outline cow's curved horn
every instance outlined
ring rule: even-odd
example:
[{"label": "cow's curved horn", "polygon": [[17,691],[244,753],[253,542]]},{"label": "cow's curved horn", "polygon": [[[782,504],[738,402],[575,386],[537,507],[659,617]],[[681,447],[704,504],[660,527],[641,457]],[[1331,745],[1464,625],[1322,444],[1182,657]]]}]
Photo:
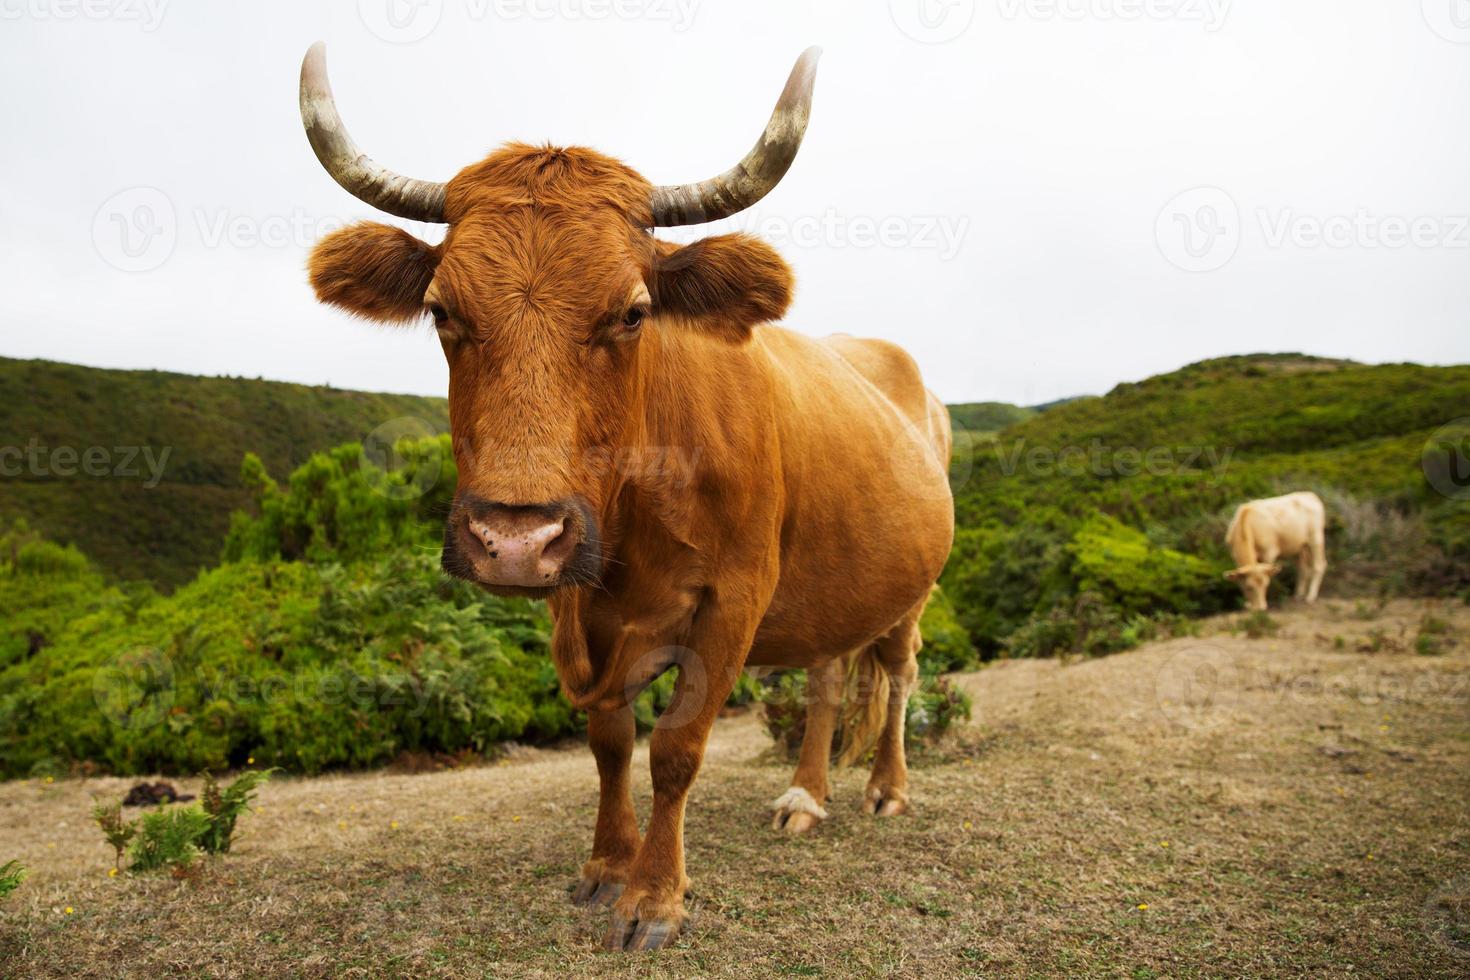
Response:
[{"label": "cow's curved horn", "polygon": [[657,187],[652,198],[653,225],[664,227],[708,222],[727,217],[753,205],[773,189],[790,167],[800,146],[808,123],[817,64],[822,49],[814,46],[806,50],[797,61],[760,139],[739,163],[722,174],[698,183]]},{"label": "cow's curved horn", "polygon": [[383,211],[408,219],[430,222],[444,222],[445,184],[405,177],[383,168],[359,150],[346,129],[336,108],[327,73],[324,42],[317,42],[308,50],[302,65],[300,84],[300,112],[307,136],[318,159],[329,174],[345,189],[359,199]]}]

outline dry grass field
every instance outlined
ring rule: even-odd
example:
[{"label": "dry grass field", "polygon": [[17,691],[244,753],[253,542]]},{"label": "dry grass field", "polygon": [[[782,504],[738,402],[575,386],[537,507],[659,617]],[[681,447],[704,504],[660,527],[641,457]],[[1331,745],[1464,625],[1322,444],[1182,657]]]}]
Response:
[{"label": "dry grass field", "polygon": [[[960,680],[977,701],[972,725],[913,765],[913,813],[882,822],[855,812],[864,774],[846,769],[836,777],[831,820],[806,837],[788,838],[769,829],[765,806],[787,786],[789,767],[762,757],[769,743],[752,715],[721,721],[688,812],[691,927],[675,951],[618,956],[595,951],[608,913],[574,908],[566,892],[589,848],[597,784],[585,749],[519,750],[495,765],[424,775],[377,773],[273,781],[233,852],[192,880],[108,874],[111,854],[87,816],[93,796],[117,798],[131,781],[117,778],[0,784],[0,858],[21,857],[33,874],[0,908],[0,976],[773,976],[1470,976],[1470,609],[1399,601],[1382,608],[1340,601],[1273,612],[1278,631],[1236,615],[1205,622],[1204,633],[1089,662],[1004,662]],[[1450,624],[1449,652],[1421,656],[1414,648],[1427,614]],[[647,812],[646,751],[642,752],[640,806]]]}]

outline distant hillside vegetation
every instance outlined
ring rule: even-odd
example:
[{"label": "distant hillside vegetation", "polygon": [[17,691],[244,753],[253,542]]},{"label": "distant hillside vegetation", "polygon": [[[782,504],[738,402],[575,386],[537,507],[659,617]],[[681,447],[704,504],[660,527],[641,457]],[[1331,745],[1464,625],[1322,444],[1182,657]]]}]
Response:
[{"label": "distant hillside vegetation", "polygon": [[435,431],[447,430],[447,408],[444,399],[357,392],[257,380],[198,377],[154,371],[107,370],[36,360],[0,359],[0,524],[19,517],[50,539],[78,546],[111,575],[175,586],[217,563],[231,512],[245,507],[251,499],[238,478],[244,453],[255,452],[273,473],[291,472],[317,451],[362,438],[391,419],[414,418]]},{"label": "distant hillside vegetation", "polygon": [[[1245,500],[1305,488],[1320,493],[1330,514],[1326,595],[1447,594],[1470,588],[1470,506],[1433,491],[1420,465],[1434,430],[1470,413],[1470,366],[1366,365],[1294,354],[1221,357],[1116,388],[1103,397],[1075,400],[1046,409],[955,458],[957,543],[941,582],[980,649],[1019,655],[1065,650],[1100,652],[1130,646],[1152,628],[1149,617],[1202,613],[1238,605],[1240,596],[1219,574],[1230,566],[1221,538],[1234,506]],[[1290,595],[1291,568],[1273,593]]]},{"label": "distant hillside vegetation", "polygon": [[999,402],[981,402],[950,405],[949,412],[955,427],[973,433],[994,432],[1036,415],[1037,409]]}]

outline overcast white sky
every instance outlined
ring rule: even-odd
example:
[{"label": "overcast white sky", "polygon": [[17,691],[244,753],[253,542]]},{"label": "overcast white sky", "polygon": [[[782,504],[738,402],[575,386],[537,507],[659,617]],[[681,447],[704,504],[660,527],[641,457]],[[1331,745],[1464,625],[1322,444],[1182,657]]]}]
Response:
[{"label": "overcast white sky", "polygon": [[302,268],[318,233],[371,212],[337,187],[313,159],[296,112],[299,62],[310,42],[325,39],[339,106],[357,141],[386,167],[441,180],[507,139],[589,145],[622,158],[657,183],[703,178],[732,164],[754,141],[795,57],[808,44],[824,45],[809,136],[789,176],[755,211],[723,223],[768,235],[796,269],[800,287],[788,324],[804,332],[884,336],[908,346],[944,399],[1034,402],[1107,388],[1212,355],[1293,349],[1372,361],[1470,362],[1470,4],[1463,0],[730,0],[258,0],[241,4],[167,0],[0,0],[0,354],[442,395],[447,374],[433,332],[371,328],[314,304]]}]

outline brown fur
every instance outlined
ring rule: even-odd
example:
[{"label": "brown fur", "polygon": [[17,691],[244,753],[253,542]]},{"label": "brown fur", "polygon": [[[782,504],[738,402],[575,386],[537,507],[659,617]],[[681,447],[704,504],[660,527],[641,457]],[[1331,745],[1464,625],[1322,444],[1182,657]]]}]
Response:
[{"label": "brown fur", "polygon": [[[552,654],[567,699],[589,713],[589,737],[602,781],[594,847],[576,897],[614,903],[608,946],[644,949],[670,943],[684,917],[683,811],[712,723],[745,665],[810,667],[832,702],[836,671],[850,651],[864,651],[883,672],[875,767],[865,806],[871,813],[899,813],[906,804],[902,712],[916,675],[917,617],[951,547],[953,515],[946,474],[949,449],[947,413],[923,385],[912,359],[893,344],[839,337],[820,342],[764,323],[784,315],[794,287],[790,270],[769,246],[743,235],[717,236],[681,248],[648,235],[650,185],[633,171],[592,151],[511,145],[457,174],[446,190],[447,235],[440,248],[413,247],[375,225],[345,230],[326,239],[311,256],[311,277],[321,299],[365,316],[394,320],[410,317],[410,294],[444,314],[439,334],[450,369],[449,402],[460,493],[516,506],[580,497],[597,517],[606,571],[599,582],[547,595],[555,624]],[[637,833],[627,771],[634,736],[627,701],[670,665],[680,668],[673,698],[649,741],[654,801],[645,835]],[[834,708],[813,707],[827,743],[805,749],[794,783],[823,800]],[[636,332],[623,324],[641,290],[653,299],[651,313]],[[672,452],[694,462],[691,470],[647,464]]]}]

